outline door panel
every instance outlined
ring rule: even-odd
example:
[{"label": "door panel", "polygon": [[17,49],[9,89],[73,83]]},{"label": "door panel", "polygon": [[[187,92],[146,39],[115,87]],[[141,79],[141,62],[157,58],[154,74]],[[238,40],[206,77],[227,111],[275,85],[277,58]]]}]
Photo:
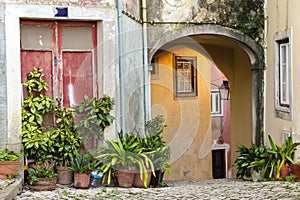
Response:
[{"label": "door panel", "polygon": [[92,59],[92,52],[63,52],[63,101],[65,106],[68,107],[72,106],[73,104],[77,104],[83,99],[84,95],[86,95],[91,98],[93,97],[93,82]]},{"label": "door panel", "polygon": [[49,21],[37,21],[21,20],[21,60],[22,82],[26,82],[26,76],[28,72],[32,71],[33,67],[37,67],[43,69],[44,77],[45,81],[49,84],[49,90],[45,93],[55,99],[61,99],[64,106],[69,107],[73,104],[78,103],[83,99],[84,95],[90,96],[90,98],[96,95],[94,86],[96,86],[95,79],[93,77],[97,67],[95,66],[96,60],[96,45],[97,41],[96,36],[96,23],[92,22]]},{"label": "door panel", "polygon": [[21,53],[21,72],[22,76],[21,79],[22,83],[26,82],[28,73],[33,70],[34,67],[42,69],[44,74],[45,74],[44,79],[49,85],[46,94],[52,97],[52,52],[48,51],[38,51],[22,50]]}]

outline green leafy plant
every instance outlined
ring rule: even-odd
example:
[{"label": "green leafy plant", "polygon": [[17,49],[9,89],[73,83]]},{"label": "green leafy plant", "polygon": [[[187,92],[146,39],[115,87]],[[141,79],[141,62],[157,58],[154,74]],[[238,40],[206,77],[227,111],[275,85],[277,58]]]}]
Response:
[{"label": "green leafy plant", "polygon": [[0,161],[14,161],[19,160],[20,156],[16,153],[13,151],[6,149],[4,149],[0,154]]},{"label": "green leafy plant", "polygon": [[117,141],[113,140],[106,140],[107,147],[103,147],[99,150],[97,158],[104,164],[100,167],[104,174],[103,179],[103,183],[106,179],[109,185],[112,177],[112,175],[114,170],[122,170],[137,171],[140,173],[140,177],[144,182],[145,187],[147,187],[148,178],[148,174],[147,172],[149,168],[154,173],[154,167],[152,162],[146,154],[141,152],[137,150],[135,152],[127,150],[137,144],[132,144],[133,146],[123,143],[125,141],[119,136]]},{"label": "green leafy plant", "polygon": [[42,74],[42,69],[34,68],[27,76],[27,81],[23,85],[27,90],[28,93],[26,98],[24,99],[24,103],[22,107],[22,131],[21,133],[24,153],[25,157],[43,161],[47,161],[52,158],[55,151],[53,141],[59,134],[54,130],[44,128],[44,121],[45,115],[52,112],[53,106],[55,101],[48,96],[44,95],[45,91],[48,89],[48,85],[43,79],[44,74]]},{"label": "green leafy plant", "polygon": [[80,120],[75,125],[76,130],[80,133],[80,135],[84,140],[84,142],[88,141],[90,137],[95,136],[99,139],[103,136],[104,129],[109,126],[113,123],[114,117],[110,113],[115,103],[114,99],[113,99],[107,95],[103,95],[103,97],[98,99],[96,98],[89,98],[88,96],[84,96],[84,98],[79,104],[72,107],[76,114],[77,120]]},{"label": "green leafy plant", "polygon": [[75,156],[71,158],[71,167],[70,167],[74,173],[89,173],[93,171],[98,168],[98,167],[100,163],[97,159],[96,160],[92,153],[88,152],[89,151],[80,152],[76,149],[75,148],[74,154]]},{"label": "green leafy plant", "polygon": [[291,164],[294,163],[294,156],[296,149],[297,146],[300,145],[300,143],[294,143],[291,136],[285,141],[281,147],[275,144],[273,140],[269,134],[268,136],[269,140],[271,149],[267,151],[270,155],[270,158],[268,164],[270,167],[270,174],[269,178],[271,178],[273,174],[274,171],[275,173],[275,179],[279,179],[280,177],[280,169],[287,163]]},{"label": "green leafy plant", "polygon": [[57,138],[56,136],[54,147],[55,145],[55,156],[54,158],[60,166],[70,166],[71,159],[75,156],[74,154],[75,150],[76,150],[81,147],[82,142],[78,132],[76,130],[74,126],[74,113],[72,109],[60,106],[55,106],[54,113],[55,113],[56,123],[56,129],[55,129],[58,134]]},{"label": "green leafy plant", "polygon": [[29,184],[31,185],[40,180],[38,179],[41,178],[50,178],[57,177],[57,173],[54,172],[53,169],[40,166],[41,167],[33,168],[28,168],[28,174],[30,178],[29,179]]},{"label": "green leafy plant", "polygon": [[263,176],[266,171],[267,167],[266,163],[268,162],[269,156],[267,149],[265,145],[256,146],[253,142],[250,148],[244,145],[242,145],[238,146],[238,150],[236,151],[240,154],[234,162],[233,165],[237,167],[237,171],[236,176],[237,178],[250,177],[251,175],[251,170],[253,170],[257,171],[262,170],[262,174]]}]

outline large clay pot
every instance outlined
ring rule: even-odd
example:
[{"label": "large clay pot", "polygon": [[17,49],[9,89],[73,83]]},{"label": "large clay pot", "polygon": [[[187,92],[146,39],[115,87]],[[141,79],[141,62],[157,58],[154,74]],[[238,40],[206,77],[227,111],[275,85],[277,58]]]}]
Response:
[{"label": "large clay pot", "polygon": [[147,172],[148,176],[147,185],[145,186],[144,183],[144,178],[143,176],[141,180],[140,173],[135,173],[134,178],[133,186],[138,187],[145,187],[149,187],[150,183],[151,176],[152,172],[150,171]]},{"label": "large clay pot", "polygon": [[281,178],[285,178],[285,177],[290,175],[290,168],[288,164],[287,164],[281,168],[280,171],[280,176]]},{"label": "large clay pot", "polygon": [[74,187],[78,189],[88,189],[90,184],[90,173],[74,173]]},{"label": "large clay pot", "polygon": [[62,166],[56,166],[56,168],[58,176],[58,182],[57,182],[58,184],[67,185],[71,184],[73,181],[73,173],[70,168]]},{"label": "large clay pot", "polygon": [[132,171],[128,171],[118,170],[117,172],[118,180],[118,184],[120,187],[124,187],[128,188],[132,187],[134,179],[135,173]]},{"label": "large clay pot", "polygon": [[56,187],[57,177],[52,177],[54,178],[38,178],[38,181],[33,184],[34,185],[29,185],[30,189],[34,190],[35,191],[47,191],[54,190]]},{"label": "large clay pot", "polygon": [[0,161],[0,174],[6,175],[10,174],[14,175],[18,175],[20,169],[21,163],[21,161]]},{"label": "large clay pot", "polygon": [[297,164],[291,164],[290,167],[293,174],[297,176],[296,182],[297,180],[299,183],[300,179],[300,166]]}]

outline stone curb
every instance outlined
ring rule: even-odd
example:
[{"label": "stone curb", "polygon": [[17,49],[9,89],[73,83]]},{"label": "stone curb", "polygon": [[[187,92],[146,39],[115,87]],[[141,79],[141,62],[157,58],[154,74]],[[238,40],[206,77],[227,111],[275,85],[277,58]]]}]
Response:
[{"label": "stone curb", "polygon": [[3,190],[0,194],[0,199],[3,200],[13,200],[16,196],[22,192],[22,187],[23,179],[22,177],[18,177],[15,181]]}]

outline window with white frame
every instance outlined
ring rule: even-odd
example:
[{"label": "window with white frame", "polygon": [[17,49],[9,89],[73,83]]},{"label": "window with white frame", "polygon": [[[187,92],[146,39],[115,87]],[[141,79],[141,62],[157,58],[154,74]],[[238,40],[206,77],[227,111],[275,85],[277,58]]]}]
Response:
[{"label": "window with white frame", "polygon": [[217,90],[212,90],[211,93],[211,115],[214,116],[223,116],[223,101],[221,100],[221,96],[219,91]]},{"label": "window with white frame", "polygon": [[290,103],[290,78],[289,51],[289,43],[288,39],[286,40],[279,41],[279,83],[280,105],[289,107]]},{"label": "window with white frame", "polygon": [[275,33],[274,38],[275,50],[274,48],[275,56],[275,116],[287,120],[291,120],[291,106],[292,102],[291,83],[291,55],[291,28]]},{"label": "window with white frame", "polygon": [[175,56],[175,85],[176,97],[186,97],[197,96],[197,85],[196,58],[195,56]]}]

